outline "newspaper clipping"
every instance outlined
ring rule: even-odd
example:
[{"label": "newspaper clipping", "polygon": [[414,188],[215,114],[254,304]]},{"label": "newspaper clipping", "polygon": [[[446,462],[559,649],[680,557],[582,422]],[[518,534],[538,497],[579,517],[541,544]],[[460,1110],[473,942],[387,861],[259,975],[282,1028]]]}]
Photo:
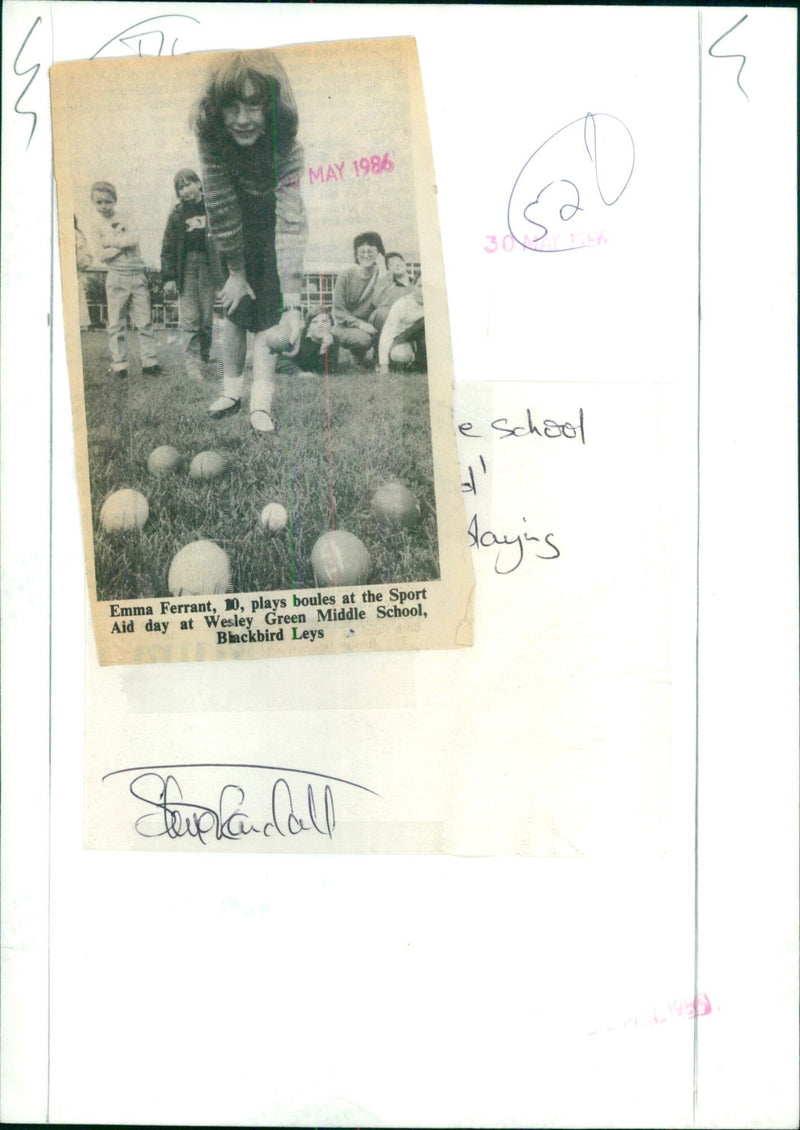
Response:
[{"label": "newspaper clipping", "polygon": [[472,581],[451,417],[452,370],[432,159],[414,40],[392,39],[169,57],[58,64],[51,74],[62,284],[87,574],[98,659],[103,664],[254,658],[365,650],[469,646],[472,641]]}]

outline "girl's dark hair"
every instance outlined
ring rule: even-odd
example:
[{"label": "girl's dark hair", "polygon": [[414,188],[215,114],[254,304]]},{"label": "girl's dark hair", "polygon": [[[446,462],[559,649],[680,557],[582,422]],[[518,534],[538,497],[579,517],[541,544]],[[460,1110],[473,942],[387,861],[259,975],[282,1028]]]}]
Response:
[{"label": "girl's dark hair", "polygon": [[406,262],[403,255],[398,251],[390,251],[386,253],[385,258],[387,261],[391,258],[398,258],[405,263]]},{"label": "girl's dark hair", "polygon": [[195,171],[187,167],[179,170],[174,177],[174,189],[177,196],[181,188],[188,183],[196,183],[201,184],[200,178]]},{"label": "girl's dark hair", "polygon": [[248,80],[252,83],[256,96],[262,103],[265,112],[266,134],[270,148],[276,146],[279,153],[286,153],[294,143],[298,127],[298,112],[288,77],[272,51],[260,50],[251,52],[239,53],[227,58],[212,72],[204,93],[192,114],[191,123],[193,130],[201,138],[212,143],[228,141],[224,130],[223,109],[232,103],[243,99],[243,93]]},{"label": "girl's dark hair", "polygon": [[357,262],[357,253],[359,248],[365,244],[369,244],[376,247],[381,255],[385,256],[385,251],[382,239],[377,232],[370,231],[361,233],[354,238],[353,245],[354,260]]}]

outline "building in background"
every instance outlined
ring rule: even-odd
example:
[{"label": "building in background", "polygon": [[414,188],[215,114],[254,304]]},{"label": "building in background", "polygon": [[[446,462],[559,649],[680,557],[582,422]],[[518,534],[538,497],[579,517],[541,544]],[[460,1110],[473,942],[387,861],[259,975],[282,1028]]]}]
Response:
[{"label": "building in background", "polygon": [[[305,314],[311,306],[322,306],[327,312],[332,309],[333,290],[339,273],[351,265],[350,263],[340,264],[333,268],[312,263],[304,274],[301,298]],[[154,325],[174,329],[179,326],[178,301],[164,299],[160,269],[147,267],[146,271],[150,288],[152,320]],[[107,309],[105,297],[105,280],[106,268],[98,267],[82,272],[86,280],[87,301],[89,310],[90,328],[105,328],[107,324]],[[410,282],[415,282],[421,272],[417,252],[402,252],[408,265]],[[216,305],[215,316],[222,317],[222,308]]]}]

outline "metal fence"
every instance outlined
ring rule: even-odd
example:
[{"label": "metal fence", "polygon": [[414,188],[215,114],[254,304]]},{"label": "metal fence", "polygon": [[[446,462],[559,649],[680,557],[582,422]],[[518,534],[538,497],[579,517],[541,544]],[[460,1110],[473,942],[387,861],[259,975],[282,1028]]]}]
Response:
[{"label": "metal fence", "polygon": [[[311,271],[304,274],[301,295],[304,315],[312,307],[321,306],[327,311],[332,310],[334,286],[339,272]],[[105,299],[105,270],[94,269],[81,272],[83,285],[86,291],[91,328],[106,328],[108,321],[107,305]],[[147,270],[150,283],[152,321],[155,326],[176,329],[179,325],[179,300],[167,300],[164,296],[158,272]],[[409,260],[408,264],[411,281],[416,281],[420,273],[420,263]],[[214,311],[216,317],[223,318],[222,308],[217,301]]]}]

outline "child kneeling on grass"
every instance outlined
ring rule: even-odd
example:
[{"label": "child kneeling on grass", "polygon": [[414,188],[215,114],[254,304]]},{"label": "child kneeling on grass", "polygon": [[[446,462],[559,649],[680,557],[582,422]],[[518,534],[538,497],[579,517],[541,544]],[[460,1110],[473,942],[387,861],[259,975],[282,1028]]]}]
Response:
[{"label": "child kneeling on grass", "polygon": [[309,309],[306,315],[298,346],[292,346],[287,328],[280,324],[265,331],[265,338],[268,349],[279,358],[279,371],[289,377],[297,376],[306,378],[333,373],[338,363],[339,347],[333,337],[331,320],[321,307],[316,306]]},{"label": "child kneeling on grass", "polygon": [[[313,306],[307,312],[298,350],[290,362],[297,370],[306,375],[333,373],[338,365],[339,344],[334,339],[332,322],[321,306]],[[278,343],[277,348],[282,348]]]},{"label": "child kneeling on grass", "polygon": [[388,374],[390,363],[402,368],[409,368],[415,364],[421,368],[426,366],[426,356],[422,283],[421,277],[406,296],[399,298],[391,307],[380,336],[378,352],[378,373],[383,376]]},{"label": "child kneeling on grass", "polygon": [[271,413],[277,355],[266,332],[275,328],[287,344],[290,356],[299,344],[302,327],[301,288],[303,255],[307,236],[307,223],[300,190],[300,174],[304,167],[304,154],[296,139],[299,117],[288,77],[271,50],[235,54],[214,69],[194,116],[211,233],[227,277],[219,295],[226,318],[223,333],[223,393],[209,406],[208,413],[216,419],[239,410],[242,396],[248,331],[253,333],[253,382],[250,400],[250,424],[257,434],[271,433],[276,428]]}]

